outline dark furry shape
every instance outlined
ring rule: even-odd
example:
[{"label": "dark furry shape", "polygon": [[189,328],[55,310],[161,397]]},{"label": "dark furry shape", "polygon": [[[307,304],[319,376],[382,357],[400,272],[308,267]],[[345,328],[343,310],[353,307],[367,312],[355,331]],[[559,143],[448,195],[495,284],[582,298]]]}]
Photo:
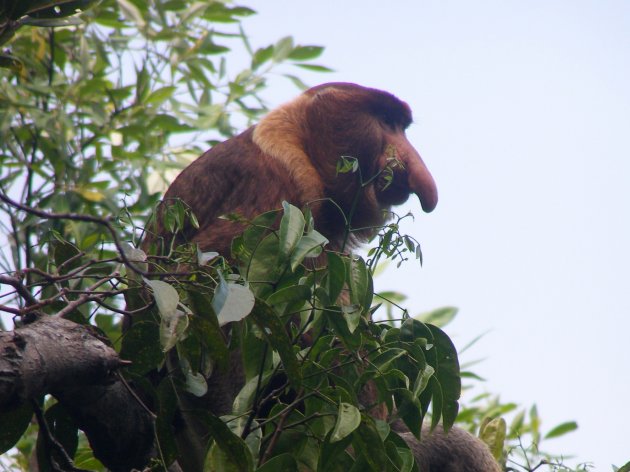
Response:
[{"label": "dark furry shape", "polygon": [[[350,242],[362,241],[373,232],[369,229],[384,223],[384,211],[392,205],[403,203],[411,193],[417,193],[425,211],[432,211],[437,202],[437,190],[432,177],[417,152],[408,141],[404,132],[413,119],[408,105],[386,92],[346,83],[331,83],[312,88],[294,100],[269,113],[259,124],[209,150],[184,170],[173,183],[165,195],[165,205],[177,197],[189,205],[201,225],[198,230],[188,227],[181,239],[197,242],[203,250],[215,250],[228,257],[231,240],[244,229],[240,223],[218,219],[222,215],[236,213],[246,218],[252,218],[263,212],[281,207],[283,199],[301,208],[310,204],[318,230],[328,238],[333,250],[341,250],[345,243],[345,221],[351,219],[352,228],[369,228],[353,232]],[[359,172],[337,174],[337,165],[343,155],[357,159]],[[157,235],[165,237],[164,230],[158,223]]]},{"label": "dark furry shape", "polygon": [[[429,213],[437,205],[437,191],[434,181],[418,153],[408,141],[404,132],[413,120],[409,106],[389,93],[348,83],[330,83],[311,88],[294,100],[269,113],[259,124],[209,150],[182,172],[167,191],[163,203],[167,205],[178,197],[192,209],[200,225],[199,229],[188,226],[179,238],[198,243],[202,250],[219,252],[228,258],[232,239],[244,229],[243,223],[218,218],[234,212],[249,220],[264,212],[281,207],[283,200],[299,207],[310,206],[317,229],[330,241],[329,249],[340,251],[369,237],[376,227],[384,223],[389,207],[405,202],[412,193],[418,195],[423,209]],[[465,431],[454,427],[447,436],[440,428],[431,433],[425,430],[425,438],[420,442],[400,424],[400,434],[410,446],[423,472],[496,472],[500,470],[485,444]],[[229,413],[235,395],[243,385],[242,366],[235,355],[227,374],[216,372],[209,380],[208,404],[213,414]],[[356,158],[358,173],[337,173],[337,166],[342,156]],[[160,246],[171,242],[158,218],[157,232],[145,241],[145,248],[153,241]],[[189,458],[194,465],[183,468],[197,470],[203,458]],[[354,230],[346,242],[346,223],[349,219]],[[373,396],[366,404],[373,403],[377,396]]]}]

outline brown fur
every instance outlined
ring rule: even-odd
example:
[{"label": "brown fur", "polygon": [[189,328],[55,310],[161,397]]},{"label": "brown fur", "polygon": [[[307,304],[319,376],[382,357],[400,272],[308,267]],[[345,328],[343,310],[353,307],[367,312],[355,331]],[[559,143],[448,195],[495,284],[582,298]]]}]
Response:
[{"label": "brown fur", "polygon": [[[404,202],[412,192],[418,193],[425,209],[430,212],[438,200],[434,182],[418,154],[405,137],[404,130],[411,122],[411,111],[405,103],[385,92],[344,83],[324,85],[310,89],[293,101],[273,111],[256,126],[231,139],[212,148],[183,171],[173,183],[165,195],[165,205],[177,197],[189,205],[200,223],[199,231],[189,227],[180,237],[180,241],[188,240],[198,243],[203,250],[216,250],[229,258],[230,241],[244,229],[241,224],[217,218],[228,213],[237,213],[246,218],[252,218],[263,212],[280,207],[283,199],[299,207],[311,206],[317,227],[331,242],[331,250],[342,250],[347,242],[362,241],[373,232],[372,228],[385,222],[384,211],[392,205]],[[336,168],[341,156],[350,156],[357,159],[361,174],[337,174]],[[382,175],[363,188],[359,185],[380,173],[386,165],[392,165],[393,181],[387,188]],[[351,241],[344,241],[345,221],[351,217],[352,228],[364,228],[351,234]],[[393,149],[400,163],[387,162]],[[157,235],[168,240],[162,227],[158,224]],[[353,204],[358,194],[358,202],[352,214]],[[145,247],[155,239],[148,237]]]},{"label": "brown fur", "polygon": [[[403,203],[411,193],[417,193],[425,211],[431,211],[437,203],[437,191],[432,178],[417,152],[407,140],[404,131],[412,121],[410,107],[389,93],[345,83],[332,83],[312,88],[293,101],[271,112],[256,126],[206,152],[181,173],[165,194],[165,205],[177,197],[189,205],[199,221],[199,230],[189,227],[178,238],[198,243],[201,249],[217,251],[228,257],[231,240],[243,230],[243,224],[218,218],[224,214],[237,213],[246,218],[252,218],[268,210],[279,208],[285,200],[299,207],[310,205],[317,229],[330,240],[329,248],[340,251],[348,243],[352,244],[366,239],[386,218],[385,211],[392,205]],[[461,429],[454,428],[447,436],[439,429],[420,442],[402,426],[401,435],[410,445],[424,472],[496,472],[498,466],[483,443]],[[227,373],[216,372],[209,380],[208,403],[212,412],[221,415],[229,412],[234,397],[243,384],[241,362],[235,356]],[[337,174],[337,163],[342,155],[357,158],[360,173]],[[192,453],[183,462],[191,461],[186,470],[197,470],[203,458],[203,445],[199,444],[199,454]],[[169,243],[169,237],[158,220],[157,234],[160,244]],[[370,396],[365,404],[373,404],[376,398],[376,390],[368,388],[363,394]],[[382,172],[388,166],[391,170],[394,180],[388,185]],[[377,405],[370,413],[383,418],[387,411]],[[353,232],[347,242],[345,222],[351,218]],[[147,239],[145,246],[157,239],[153,236]],[[191,440],[185,443],[194,448]]]}]

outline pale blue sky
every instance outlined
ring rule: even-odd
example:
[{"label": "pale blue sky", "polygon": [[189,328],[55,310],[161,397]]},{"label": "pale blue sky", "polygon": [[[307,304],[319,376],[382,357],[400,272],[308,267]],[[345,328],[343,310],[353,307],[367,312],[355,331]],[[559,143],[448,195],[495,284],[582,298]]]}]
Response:
[{"label": "pale blue sky", "polygon": [[[249,0],[245,3],[260,12],[243,23],[254,46],[262,46],[285,35],[293,35],[299,43],[326,45],[326,52],[319,62],[337,70],[327,75],[302,74],[310,84],[341,79],[388,90],[411,104],[416,120],[407,134],[435,175],[440,191],[440,202],[435,212],[424,216],[416,199],[403,207],[414,212],[417,220],[407,230],[421,241],[426,262],[422,269],[410,262],[403,271],[391,271],[377,280],[377,289],[396,288],[411,296],[407,305],[413,314],[444,305],[457,305],[461,311],[456,321],[446,329],[460,347],[482,332],[491,330],[464,359],[486,358],[474,369],[488,380],[481,388],[524,405],[537,404],[547,430],[562,421],[576,419],[581,429],[567,437],[549,442],[547,448],[595,462],[595,471],[608,471],[630,459],[630,352],[628,345],[630,318],[630,1],[414,1],[302,0],[280,1]],[[298,94],[292,84],[279,78],[266,96],[273,107]]]}]

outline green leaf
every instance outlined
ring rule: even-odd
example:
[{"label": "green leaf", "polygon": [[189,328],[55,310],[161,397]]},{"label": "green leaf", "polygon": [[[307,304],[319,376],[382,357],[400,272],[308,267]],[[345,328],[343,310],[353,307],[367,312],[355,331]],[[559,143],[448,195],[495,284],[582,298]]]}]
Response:
[{"label": "green leaf", "polygon": [[220,275],[220,282],[215,291],[212,303],[212,307],[217,317],[220,326],[230,322],[239,321],[251,313],[255,300],[254,293],[247,287],[236,283],[226,282]]},{"label": "green leaf", "polygon": [[188,316],[183,312],[177,309],[171,316],[162,316],[160,326],[160,343],[164,352],[166,352],[173,348],[184,336],[189,323]]},{"label": "green leaf", "polygon": [[342,311],[349,331],[352,335],[359,325],[362,318],[362,313],[359,305],[351,305],[349,306],[342,306]]},{"label": "green leaf", "polygon": [[[179,295],[176,289],[169,283],[158,280],[152,280],[143,278],[144,282],[151,288],[158,310],[161,316],[170,316],[176,311],[179,304]],[[127,254],[134,255],[126,249],[125,251]]]},{"label": "green leaf", "polygon": [[274,45],[273,58],[274,62],[280,62],[288,58],[293,50],[293,39],[290,35],[281,39]]},{"label": "green leaf", "polygon": [[346,265],[343,258],[338,253],[328,252],[327,257],[328,262],[326,275],[322,284],[325,288],[331,304],[335,304],[344,287],[346,278]]},{"label": "green leaf", "polygon": [[303,213],[296,207],[285,201],[281,204],[283,205],[284,213],[280,223],[279,242],[279,255],[281,262],[289,259],[303,234],[305,222]]},{"label": "green leaf", "polygon": [[290,257],[290,262],[291,270],[295,271],[305,258],[310,257],[316,257],[320,255],[325,245],[329,242],[322,234],[314,230],[313,230],[302,237],[293,251]]},{"label": "green leaf", "polygon": [[150,92],[150,76],[148,71],[144,65],[144,66],[136,71],[136,94],[135,98],[138,104],[143,103],[146,98]]},{"label": "green leaf", "polygon": [[425,390],[428,385],[431,378],[435,375],[435,371],[433,367],[429,365],[425,365],[425,367],[416,378],[413,388],[413,394],[417,397],[421,395]]},{"label": "green leaf", "polygon": [[11,449],[15,445],[27,428],[33,415],[33,410],[29,403],[25,403],[14,409],[0,411],[0,422],[3,426],[0,430],[0,455]]},{"label": "green leaf", "polygon": [[45,417],[50,428],[54,438],[61,444],[70,457],[73,457],[78,447],[78,426],[71,417],[70,414],[62,404],[56,403],[46,410]]},{"label": "green leaf", "polygon": [[254,54],[252,58],[251,68],[254,70],[256,69],[266,62],[268,62],[273,56],[274,49],[273,46],[266,46],[268,47],[258,49]]},{"label": "green leaf", "polygon": [[623,465],[623,466],[616,470],[618,471],[615,472],[630,472],[630,461]]},{"label": "green leaf", "polygon": [[300,367],[284,325],[269,305],[263,301],[257,300],[251,315],[255,322],[259,326],[268,342],[278,352],[287,376],[295,389],[301,384],[301,372]]},{"label": "green leaf", "polygon": [[330,440],[333,443],[338,441],[346,437],[354,431],[361,424],[361,414],[357,407],[349,403],[341,402],[339,408],[336,422],[331,435]]},{"label": "green leaf", "polygon": [[170,317],[174,315],[177,310],[179,302],[179,296],[176,289],[167,283],[159,280],[151,280],[145,279],[145,281],[152,290],[159,312],[162,317]]},{"label": "green leaf", "polygon": [[164,352],[166,352],[173,348],[178,341],[181,340],[188,326],[188,318],[185,312],[178,309],[179,303],[179,295],[176,289],[169,284],[159,280],[149,280],[145,278],[144,280],[152,289],[160,317],[160,343]]},{"label": "green leaf", "polygon": [[235,7],[231,8],[220,2],[212,2],[205,11],[203,15],[203,18],[211,22],[224,23],[231,23],[239,21],[237,17],[242,16],[248,16],[254,14],[255,11],[246,7]]},{"label": "green leaf", "polygon": [[459,373],[459,365],[456,350],[450,339],[443,331],[434,326],[425,324],[417,320],[408,319],[401,326],[401,339],[412,343],[421,338],[427,339],[430,344],[425,353],[426,360],[435,370],[432,380],[436,382],[432,389],[433,395],[433,414],[432,418],[433,424],[437,424],[441,414],[444,426],[447,431],[455,420],[459,408],[458,401],[461,391],[461,379]]},{"label": "green leaf", "polygon": [[294,65],[304,69],[310,70],[310,71],[323,73],[330,72],[334,72],[334,69],[329,68],[325,66],[320,65],[306,64],[299,63]]},{"label": "green leaf", "polygon": [[262,241],[258,244],[250,258],[244,257],[241,266],[241,272],[249,282],[252,289],[257,296],[263,296],[271,291],[273,284],[277,281],[280,276],[282,268],[278,261],[278,237],[274,232],[264,237]]},{"label": "green leaf", "polygon": [[479,436],[482,441],[487,444],[493,456],[496,460],[500,460],[502,458],[506,437],[506,423],[504,419],[499,417],[491,420],[489,419],[485,419],[480,428]]},{"label": "green leaf", "polygon": [[364,260],[360,257],[352,257],[347,259],[347,283],[350,290],[350,301],[354,304],[360,305],[364,312],[369,310],[373,293],[371,289],[371,276]]},{"label": "green leaf", "polygon": [[133,360],[132,364],[125,369],[126,372],[137,375],[143,375],[152,370],[162,363],[164,359],[164,355],[160,347],[160,333],[158,323],[154,321],[142,320],[138,320],[134,319],[131,329],[124,334],[121,348],[120,357],[126,360]]},{"label": "green leaf", "polygon": [[207,353],[213,366],[223,369],[228,368],[229,352],[223,332],[219,326],[217,318],[211,308],[211,303],[209,296],[190,290],[189,289],[188,294],[189,303],[195,316],[190,317],[190,334],[192,339],[201,349],[201,351]]},{"label": "green leaf", "polygon": [[371,360],[370,363],[371,364],[370,369],[383,371],[388,370],[392,362],[404,355],[408,352],[406,350],[392,347],[386,349]]},{"label": "green leaf", "polygon": [[423,313],[414,317],[415,318],[422,322],[431,324],[437,326],[441,328],[448,324],[454,319],[458,312],[458,308],[452,307],[447,306],[436,309],[429,312]]},{"label": "green leaf", "polygon": [[389,470],[391,466],[382,440],[374,424],[373,420],[369,419],[361,423],[360,427],[354,432],[352,444],[359,459],[365,461],[365,465],[358,470],[367,470],[380,471]]},{"label": "green leaf", "polygon": [[305,285],[293,285],[281,289],[273,293],[266,299],[267,303],[275,307],[279,314],[285,314],[300,309],[306,302],[310,301],[311,295],[311,288]]},{"label": "green leaf", "polygon": [[396,399],[397,410],[398,414],[410,431],[415,437],[420,437],[423,418],[424,417],[421,404],[418,398],[410,391],[406,389],[398,389],[393,392]]},{"label": "green leaf", "polygon": [[117,2],[120,10],[127,19],[132,22],[140,29],[144,28],[146,24],[143,16],[141,12],[135,4],[130,1],[126,0],[118,0]]},{"label": "green leaf", "polygon": [[234,399],[233,406],[233,413],[237,415],[244,415],[251,411],[253,404],[253,402],[259,387],[264,387],[272,374],[272,371],[267,371],[261,376],[257,375],[249,379]]},{"label": "green leaf", "polygon": [[348,349],[354,351],[360,348],[361,344],[361,336],[359,331],[355,331],[355,333],[351,333],[349,329],[348,322],[346,318],[339,307],[335,306],[328,306],[324,312],[324,318],[329,325],[334,331],[334,332]]},{"label": "green leaf", "polygon": [[298,472],[298,467],[297,463],[295,459],[292,455],[287,453],[283,453],[270,459],[263,465],[257,469],[256,468],[257,472]]},{"label": "green leaf", "polygon": [[176,87],[172,86],[167,86],[158,89],[150,93],[150,95],[145,99],[145,104],[151,104],[158,105],[162,104],[165,100],[169,99],[177,89]]},{"label": "green leaf", "polygon": [[141,249],[133,247],[130,243],[122,242],[122,248],[124,253],[128,261],[135,267],[141,271],[148,271],[147,254]]},{"label": "green leaf", "polygon": [[305,90],[309,88],[300,78],[294,75],[290,74],[283,74],[283,76],[291,81],[297,88],[301,90]]},{"label": "green leaf", "polygon": [[212,437],[215,441],[206,457],[204,465],[204,471],[231,472],[248,472],[254,470],[254,462],[250,451],[247,445],[240,437],[233,433],[227,425],[220,419],[209,413],[205,415],[205,419],[210,429]]},{"label": "green leaf", "polygon": [[188,132],[194,130],[190,126],[180,123],[176,117],[166,114],[158,114],[153,118],[149,124],[149,128],[155,128],[173,133]]},{"label": "green leaf", "polygon": [[335,442],[330,441],[331,430],[326,441],[323,444],[320,450],[318,462],[317,472],[328,472],[333,471],[337,472],[341,470],[349,470],[340,468],[340,466],[347,462],[349,467],[353,462],[347,453],[347,449],[352,440],[352,436],[350,435],[343,439]]},{"label": "green leaf", "polygon": [[544,436],[545,439],[549,439],[561,436],[576,430],[578,429],[578,424],[574,421],[569,421],[556,426]]},{"label": "green leaf", "polygon": [[319,46],[296,46],[291,52],[288,57],[289,59],[299,61],[310,60],[318,57],[323,53],[324,48]]}]

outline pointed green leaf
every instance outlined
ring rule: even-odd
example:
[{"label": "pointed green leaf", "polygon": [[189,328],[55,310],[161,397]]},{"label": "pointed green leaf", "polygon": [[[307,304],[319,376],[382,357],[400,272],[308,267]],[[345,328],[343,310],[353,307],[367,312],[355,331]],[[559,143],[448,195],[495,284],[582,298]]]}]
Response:
[{"label": "pointed green leaf", "polygon": [[147,284],[151,287],[159,312],[162,317],[169,317],[174,315],[177,309],[179,302],[179,296],[176,289],[167,283],[159,280],[152,280],[144,279]]},{"label": "pointed green leaf", "polygon": [[212,303],[212,307],[217,316],[220,327],[228,322],[239,321],[248,315],[254,306],[255,300],[254,294],[249,288],[239,284],[227,282],[220,276],[220,282],[215,291]]},{"label": "pointed green leaf", "polygon": [[257,472],[298,472],[298,467],[297,463],[295,459],[292,455],[287,453],[283,453],[270,459],[262,466],[257,469]]},{"label": "pointed green leaf", "polygon": [[313,230],[302,237],[297,244],[290,257],[291,270],[295,271],[305,258],[310,257],[316,257],[320,255],[324,247],[328,242],[327,238],[318,232]]},{"label": "pointed green leaf", "polygon": [[318,46],[296,46],[291,52],[288,57],[289,59],[298,61],[302,61],[314,59],[320,56],[325,48]]},{"label": "pointed green leaf", "polygon": [[305,222],[303,213],[296,207],[287,202],[283,202],[284,213],[280,225],[280,230],[279,235],[280,239],[279,246],[279,256],[281,261],[288,260],[301,238],[303,234]]},{"label": "pointed green leaf", "polygon": [[545,439],[549,439],[561,436],[571,432],[577,430],[578,426],[575,421],[570,421],[561,424],[555,427],[545,435]]},{"label": "pointed green leaf", "polygon": [[239,472],[248,472],[254,470],[254,463],[253,458],[249,449],[245,442],[238,436],[232,432],[228,426],[222,420],[211,414],[207,414],[204,418],[210,429],[212,437],[215,441],[206,457],[204,467],[204,471]]},{"label": "pointed green leaf", "polygon": [[33,415],[33,410],[30,404],[26,403],[13,409],[0,411],[0,422],[3,426],[0,430],[0,455],[11,449],[15,445],[27,428]]},{"label": "pointed green leaf", "polygon": [[301,370],[290,340],[285,328],[284,324],[269,305],[263,301],[257,300],[251,314],[252,317],[263,333],[268,342],[270,343],[274,350],[278,352],[287,376],[294,387],[298,387],[301,383]]},{"label": "pointed green leaf", "polygon": [[506,423],[504,419],[499,417],[484,422],[481,426],[479,436],[482,441],[487,444],[494,458],[500,460],[502,457],[504,449],[506,437]]},{"label": "pointed green leaf", "polygon": [[361,414],[357,407],[348,403],[340,402],[337,419],[331,435],[330,440],[333,443],[344,438],[353,432],[361,423]]}]

